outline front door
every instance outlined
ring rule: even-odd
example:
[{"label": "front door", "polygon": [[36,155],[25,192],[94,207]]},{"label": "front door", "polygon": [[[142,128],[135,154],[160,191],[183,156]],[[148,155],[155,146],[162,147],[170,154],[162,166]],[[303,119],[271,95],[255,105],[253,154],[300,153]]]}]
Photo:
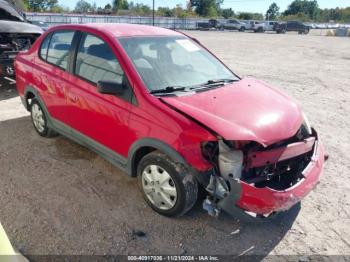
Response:
[{"label": "front door", "polygon": [[131,87],[126,84],[125,91],[121,96],[102,94],[98,92],[97,85],[99,81],[115,81],[121,83],[127,83],[126,77],[116,57],[111,48],[104,40],[97,36],[88,33],[84,33],[81,38],[76,57],[73,74],[70,78],[70,85],[67,97],[69,112],[69,117],[70,125],[73,129],[73,134],[80,136],[80,140],[85,139],[89,143],[93,142],[96,147],[111,150],[126,158],[132,138],[128,125],[133,98],[133,92]]}]

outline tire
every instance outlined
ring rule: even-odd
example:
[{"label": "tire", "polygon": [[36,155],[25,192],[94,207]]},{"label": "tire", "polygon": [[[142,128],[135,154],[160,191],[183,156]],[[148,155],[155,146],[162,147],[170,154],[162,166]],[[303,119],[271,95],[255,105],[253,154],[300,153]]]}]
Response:
[{"label": "tire", "polygon": [[189,211],[193,207],[197,200],[198,194],[198,184],[194,177],[190,174],[188,174],[188,170],[174,161],[168,156],[158,151],[155,151],[148,154],[142,158],[138,165],[137,171],[138,179],[138,183],[143,196],[148,205],[155,211],[160,214],[169,217],[178,217],[183,215]]},{"label": "tire", "polygon": [[239,30],[240,32],[244,32],[246,30],[245,27],[241,27]]},{"label": "tire", "polygon": [[43,111],[42,107],[36,98],[33,98],[30,105],[31,118],[33,126],[36,131],[40,136],[50,138],[50,137],[54,137],[58,135],[57,133],[48,127],[47,122],[47,117],[44,110]]}]

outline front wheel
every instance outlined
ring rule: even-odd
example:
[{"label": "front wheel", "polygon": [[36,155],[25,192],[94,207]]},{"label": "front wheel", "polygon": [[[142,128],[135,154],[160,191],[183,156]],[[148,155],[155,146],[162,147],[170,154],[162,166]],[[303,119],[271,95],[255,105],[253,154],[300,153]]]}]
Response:
[{"label": "front wheel", "polygon": [[245,27],[241,27],[239,30],[240,32],[244,32],[246,30]]},{"label": "front wheel", "polygon": [[159,214],[170,217],[183,215],[191,209],[197,200],[198,190],[198,183],[185,167],[175,162],[168,156],[158,151],[155,151],[143,157],[138,166],[138,179],[140,188],[144,198],[148,205]]}]

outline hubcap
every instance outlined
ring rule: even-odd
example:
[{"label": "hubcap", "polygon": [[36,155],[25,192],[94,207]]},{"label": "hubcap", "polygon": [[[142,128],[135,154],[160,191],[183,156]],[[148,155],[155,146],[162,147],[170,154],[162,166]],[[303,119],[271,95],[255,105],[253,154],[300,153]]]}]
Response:
[{"label": "hubcap", "polygon": [[32,119],[35,127],[40,133],[44,131],[45,129],[45,122],[43,112],[40,107],[36,104],[33,104],[32,107],[31,111],[32,115]]},{"label": "hubcap", "polygon": [[167,171],[166,171],[161,167],[157,165],[149,165],[143,170],[142,175],[142,184],[143,190],[150,202],[156,207],[163,210],[168,210],[172,208],[176,204],[177,196],[177,191],[174,182],[170,176]]}]

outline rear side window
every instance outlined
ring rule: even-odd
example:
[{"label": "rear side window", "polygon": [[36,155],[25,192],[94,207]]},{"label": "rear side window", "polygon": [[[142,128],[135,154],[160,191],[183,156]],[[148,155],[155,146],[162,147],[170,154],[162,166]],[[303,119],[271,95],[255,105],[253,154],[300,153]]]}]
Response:
[{"label": "rear side window", "polygon": [[50,35],[46,37],[42,43],[40,49],[40,57],[45,60],[47,59],[47,52],[49,44],[51,37],[51,35]]},{"label": "rear side window", "polygon": [[47,62],[48,62],[57,66],[65,70],[67,70],[68,64],[69,53],[72,42],[74,36],[74,32],[72,31],[62,31],[60,32],[56,32],[52,35],[48,50],[47,57]]},{"label": "rear side window", "polygon": [[75,74],[95,84],[96,84],[100,81],[114,81],[122,83],[124,77],[124,73],[117,59],[109,46],[101,39],[95,36],[88,34],[86,34],[80,46],[77,54],[75,70]]}]

